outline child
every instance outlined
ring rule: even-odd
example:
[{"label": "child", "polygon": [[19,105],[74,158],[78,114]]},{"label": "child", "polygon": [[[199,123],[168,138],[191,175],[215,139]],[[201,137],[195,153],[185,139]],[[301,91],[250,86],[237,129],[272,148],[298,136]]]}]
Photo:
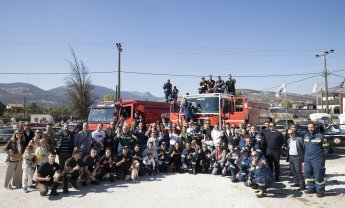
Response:
[{"label": "child", "polygon": [[36,165],[35,161],[36,159],[35,155],[33,152],[33,146],[29,145],[26,148],[24,153],[22,157],[23,159],[22,167],[23,171],[22,180],[22,185],[24,193],[29,193],[27,192],[32,191],[34,190],[30,187],[32,186],[33,175]]},{"label": "child", "polygon": [[150,152],[148,152],[146,157],[144,157],[143,162],[144,166],[145,164],[145,169],[146,175],[150,174],[150,175],[154,173],[155,167],[155,159],[154,161],[153,154]]},{"label": "child", "polygon": [[36,160],[37,168],[38,170],[39,166],[48,161],[48,150],[47,143],[45,139],[41,139],[40,142],[40,146],[36,149],[35,153],[37,161]]}]

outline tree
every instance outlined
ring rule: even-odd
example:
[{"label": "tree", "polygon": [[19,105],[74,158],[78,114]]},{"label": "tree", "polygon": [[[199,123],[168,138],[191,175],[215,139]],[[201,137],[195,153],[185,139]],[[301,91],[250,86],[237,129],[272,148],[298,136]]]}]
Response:
[{"label": "tree", "polygon": [[94,100],[92,93],[94,87],[89,76],[88,70],[83,62],[78,60],[76,54],[71,46],[72,61],[68,60],[67,61],[70,67],[71,71],[70,76],[65,78],[65,83],[67,86],[67,96],[71,104],[71,108],[83,119],[87,118],[88,108],[93,104]]},{"label": "tree", "polygon": [[36,103],[37,102],[33,102],[28,106],[26,107],[27,113],[32,114],[39,114],[43,113],[43,109],[40,108]]},{"label": "tree", "polygon": [[1,102],[0,103],[0,116],[3,116],[6,109],[6,105]]},{"label": "tree", "polygon": [[106,101],[114,101],[115,99],[114,95],[111,93],[106,94],[104,97],[103,95],[103,100]]},{"label": "tree", "polygon": [[290,101],[288,100],[282,100],[280,104],[280,107],[285,109],[286,108],[292,108],[292,105]]}]

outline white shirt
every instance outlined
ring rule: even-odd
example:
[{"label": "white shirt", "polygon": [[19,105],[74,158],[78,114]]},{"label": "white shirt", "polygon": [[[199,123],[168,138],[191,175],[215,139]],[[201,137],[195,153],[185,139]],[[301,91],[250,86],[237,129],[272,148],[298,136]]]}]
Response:
[{"label": "white shirt", "polygon": [[105,132],[103,131],[98,131],[96,130],[92,132],[92,137],[95,141],[99,142],[101,138],[104,138],[105,136]]}]

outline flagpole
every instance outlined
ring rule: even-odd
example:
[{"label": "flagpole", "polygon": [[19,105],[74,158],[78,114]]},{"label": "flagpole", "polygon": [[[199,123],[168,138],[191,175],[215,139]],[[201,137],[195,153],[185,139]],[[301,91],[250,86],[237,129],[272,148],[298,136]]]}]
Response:
[{"label": "flagpole", "polygon": [[286,106],[285,109],[286,107],[285,111],[286,110],[285,114],[286,112],[285,117],[286,123],[285,128],[289,128],[287,126],[287,106],[288,102],[287,104],[286,93],[287,95],[286,90],[285,88],[285,102]]},{"label": "flagpole", "polygon": [[319,94],[320,93],[316,92],[316,103],[317,113],[319,113],[318,104],[318,100]]}]

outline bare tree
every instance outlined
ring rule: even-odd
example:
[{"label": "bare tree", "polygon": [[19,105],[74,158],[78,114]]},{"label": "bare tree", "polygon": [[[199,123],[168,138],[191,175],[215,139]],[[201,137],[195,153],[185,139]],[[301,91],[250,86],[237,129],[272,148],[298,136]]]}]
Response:
[{"label": "bare tree", "polygon": [[71,70],[70,76],[65,78],[65,83],[67,86],[67,96],[71,104],[71,108],[83,119],[87,119],[88,109],[93,103],[95,101],[92,94],[94,87],[90,78],[88,70],[85,65],[82,61],[78,61],[77,57],[72,47],[71,46],[72,60],[67,60],[70,66]]}]

